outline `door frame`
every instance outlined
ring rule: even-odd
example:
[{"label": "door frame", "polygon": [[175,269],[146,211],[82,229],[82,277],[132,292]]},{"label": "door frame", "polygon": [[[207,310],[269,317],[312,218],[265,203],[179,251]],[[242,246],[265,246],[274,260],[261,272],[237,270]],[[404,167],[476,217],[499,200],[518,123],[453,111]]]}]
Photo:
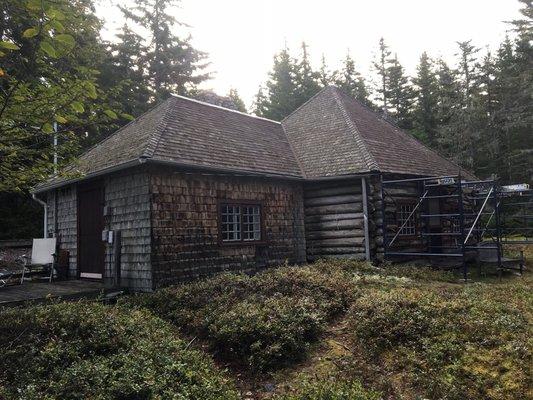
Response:
[{"label": "door frame", "polygon": [[[101,188],[101,200],[103,205],[105,202],[105,188],[103,179],[97,180],[79,183],[76,186],[76,231],[77,253],[76,260],[77,258],[77,271],[76,273],[77,279],[102,281],[104,279],[105,267],[105,246],[103,249],[103,263],[101,269],[101,274],[99,273],[84,272],[82,277],[80,258],[81,253],[80,250],[80,192],[85,190],[80,190],[80,186],[83,189],[88,188],[88,190],[95,188]],[[102,213],[102,218],[105,227],[104,217]]]}]

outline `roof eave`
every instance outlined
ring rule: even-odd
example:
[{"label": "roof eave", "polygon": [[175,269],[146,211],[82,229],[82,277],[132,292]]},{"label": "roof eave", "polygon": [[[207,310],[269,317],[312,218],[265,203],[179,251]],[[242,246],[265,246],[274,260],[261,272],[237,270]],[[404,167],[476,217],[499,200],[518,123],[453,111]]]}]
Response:
[{"label": "roof eave", "polygon": [[182,163],[174,161],[157,159],[153,158],[149,158],[145,160],[147,164],[163,165],[198,171],[206,171],[216,173],[225,173],[240,176],[247,176],[268,178],[292,180],[302,181],[306,180],[302,176],[289,174],[280,174],[258,171],[242,170],[233,168],[215,167],[186,163]]},{"label": "roof eave", "polygon": [[38,194],[61,187],[80,182],[86,180],[102,176],[111,173],[119,171],[136,166],[143,164],[146,160],[142,158],[137,158],[132,160],[131,160],[106,168],[90,173],[80,177],[64,180],[58,182],[47,184],[42,184],[37,186],[30,191],[30,193]]}]

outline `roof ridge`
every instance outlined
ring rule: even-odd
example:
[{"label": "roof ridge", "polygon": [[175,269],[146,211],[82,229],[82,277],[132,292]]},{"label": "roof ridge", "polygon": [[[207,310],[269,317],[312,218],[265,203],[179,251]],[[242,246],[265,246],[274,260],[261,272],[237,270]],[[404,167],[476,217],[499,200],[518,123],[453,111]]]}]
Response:
[{"label": "roof ridge", "polygon": [[166,104],[167,106],[161,119],[162,123],[157,125],[156,129],[153,135],[151,135],[146,148],[140,156],[139,158],[152,158],[160,142],[168,122],[167,116],[171,107],[171,101],[172,97],[169,98],[160,104],[162,105]]},{"label": "roof ridge", "polygon": [[258,119],[278,124],[282,122],[266,118],[243,112],[225,107],[217,105],[203,101],[180,95],[171,93],[171,97],[178,98],[189,101],[197,103],[214,108],[217,108],[222,110],[239,114],[252,118]]},{"label": "roof ridge", "polygon": [[345,121],[354,137],[358,147],[363,149],[362,153],[364,161],[370,171],[375,170],[379,170],[379,166],[378,164],[368,149],[366,144],[359,131],[354,121],[349,116],[344,103],[340,97],[338,92],[338,88],[332,86],[335,99],[340,108]]}]

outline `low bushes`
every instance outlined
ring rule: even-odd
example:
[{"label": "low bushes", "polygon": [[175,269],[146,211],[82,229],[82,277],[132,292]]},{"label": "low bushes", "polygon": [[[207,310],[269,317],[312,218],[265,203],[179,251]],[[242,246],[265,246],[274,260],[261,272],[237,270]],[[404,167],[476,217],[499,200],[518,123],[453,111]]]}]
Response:
[{"label": "low bushes", "polygon": [[205,281],[163,289],[153,294],[137,296],[127,300],[129,304],[147,308],[161,317],[174,323],[181,331],[207,339],[213,351],[226,358],[244,364],[256,372],[276,369],[303,358],[307,350],[324,329],[324,323],[347,309],[354,292],[348,275],[340,269],[332,268],[328,271],[310,267],[283,267],[250,277],[244,275],[224,274]]},{"label": "low bushes", "polygon": [[65,303],[45,306],[3,311],[0,316],[0,337],[4,343],[0,360],[0,398],[11,399],[78,399],[82,398],[105,399],[143,399],[166,398],[193,399],[238,399],[237,394],[225,378],[216,370],[211,361],[197,351],[187,349],[187,343],[177,338],[171,327],[159,319],[143,311],[133,311],[91,303]]},{"label": "low bushes", "polygon": [[300,387],[295,390],[291,394],[287,394],[274,398],[277,400],[381,400],[382,398],[379,393],[372,391],[365,390],[358,381],[332,380],[324,380],[320,381],[315,381],[311,382],[305,381],[301,383]]},{"label": "low bushes", "polygon": [[[507,399],[528,398],[533,361],[531,357],[531,327],[524,311],[523,299],[520,287],[514,288],[518,293],[508,292],[505,301],[497,289],[478,284],[464,289],[393,288],[369,291],[355,301],[349,315],[350,325],[357,348],[366,355],[366,362],[378,363],[390,382],[400,381],[414,392],[428,398],[470,399]],[[529,297],[529,311],[532,305]]]}]

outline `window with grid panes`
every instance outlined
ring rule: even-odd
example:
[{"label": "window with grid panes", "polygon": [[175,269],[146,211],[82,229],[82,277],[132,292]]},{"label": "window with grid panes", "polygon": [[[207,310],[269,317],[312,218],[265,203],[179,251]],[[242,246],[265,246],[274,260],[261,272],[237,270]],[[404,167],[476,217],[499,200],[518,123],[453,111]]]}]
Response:
[{"label": "window with grid panes", "polygon": [[399,236],[410,236],[416,234],[416,230],[415,215],[411,215],[415,207],[415,204],[398,204],[397,215],[397,222],[400,229]]},{"label": "window with grid panes", "polygon": [[224,243],[245,241],[261,241],[261,209],[260,205],[254,204],[224,204],[220,205],[221,236]]}]

